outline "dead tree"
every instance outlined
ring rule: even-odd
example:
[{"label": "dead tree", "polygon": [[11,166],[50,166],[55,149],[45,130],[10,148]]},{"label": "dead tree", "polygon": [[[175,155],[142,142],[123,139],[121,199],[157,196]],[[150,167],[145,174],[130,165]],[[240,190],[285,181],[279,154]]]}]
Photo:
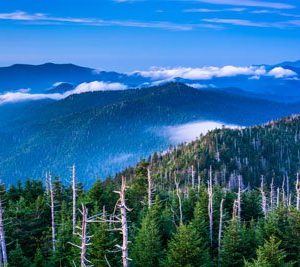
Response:
[{"label": "dead tree", "polygon": [[284,207],[286,204],[285,188],[285,176],[283,177],[282,188],[282,201]]},{"label": "dead tree", "polygon": [[260,187],[261,195],[261,206],[263,213],[266,218],[267,214],[267,206],[266,195],[264,191],[264,177],[262,174],[261,179],[261,189]]},{"label": "dead tree", "polygon": [[218,266],[220,266],[220,262],[221,248],[222,233],[223,229],[223,207],[224,199],[222,199],[220,205],[220,218],[219,225],[218,242]]},{"label": "dead tree", "polygon": [[238,205],[237,200],[234,200],[233,207],[232,218],[234,221],[237,217],[238,209]]},{"label": "dead tree", "polygon": [[208,185],[208,207],[209,223],[209,227],[210,243],[212,246],[213,238],[213,193],[212,176],[212,167],[210,166],[209,178]]},{"label": "dead tree", "polygon": [[238,189],[237,204],[237,215],[239,221],[241,218],[241,177],[242,176],[238,175]]},{"label": "dead tree", "polygon": [[1,263],[3,263],[3,266],[6,267],[8,266],[8,264],[6,248],[5,234],[4,227],[4,218],[3,214],[4,214],[3,206],[3,202],[1,196],[0,197],[0,233],[1,251]]},{"label": "dead tree", "polygon": [[280,189],[281,188],[277,187],[277,192],[276,201],[276,205],[278,209],[280,202]]},{"label": "dead tree", "polygon": [[191,169],[192,181],[192,189],[194,189],[195,185],[195,173],[193,164]]},{"label": "dead tree", "polygon": [[[90,267],[93,265],[89,265],[92,263],[87,259],[87,250],[89,245],[91,245],[90,240],[91,236],[88,235],[88,224],[92,222],[98,222],[94,219],[99,215],[96,215],[90,218],[88,216],[88,210],[85,205],[82,204],[82,206],[81,210],[79,209],[82,218],[81,225],[76,227],[77,230],[78,228],[78,232],[75,231],[75,235],[79,236],[80,240],[80,245],[75,244],[73,243],[69,243],[80,250],[80,266],[83,267]],[[76,266],[74,262],[73,262],[75,266]]]},{"label": "dead tree", "polygon": [[179,186],[179,181],[177,181],[177,176],[175,171],[174,180],[176,188],[176,194],[178,199],[179,207],[180,223],[181,225],[183,222],[183,220],[182,205]]},{"label": "dead tree", "polygon": [[150,167],[147,168],[147,172],[148,188],[147,187],[148,195],[148,207],[150,210],[152,203],[152,193],[154,189],[153,186],[152,180]]},{"label": "dead tree", "polygon": [[274,208],[274,179],[273,177],[271,182],[270,189],[270,207],[272,211]]},{"label": "dead tree", "polygon": [[297,173],[296,189],[296,208],[299,212],[300,208],[300,186],[299,173]]},{"label": "dead tree", "polygon": [[73,234],[75,234],[76,224],[76,202],[77,198],[76,181],[76,168],[75,163],[72,167],[72,218]]},{"label": "dead tree", "polygon": [[52,176],[49,172],[47,175],[46,173],[46,178],[48,186],[50,197],[50,201],[51,217],[51,221],[52,239],[52,252],[55,253],[56,249],[56,233],[55,216],[55,206],[53,184],[52,180]]},{"label": "dead tree", "polygon": [[113,191],[118,194],[119,194],[118,206],[120,210],[120,214],[121,218],[116,216],[117,220],[116,222],[120,222],[121,224],[121,230],[123,242],[122,240],[122,246],[116,246],[121,249],[122,253],[122,261],[123,267],[128,267],[129,265],[128,248],[128,232],[127,215],[127,211],[130,211],[126,205],[126,190],[127,188],[126,183],[126,179],[123,175],[121,181],[121,190],[119,191]]},{"label": "dead tree", "polygon": [[87,259],[87,248],[90,236],[87,236],[87,232],[88,214],[88,210],[83,204],[81,213],[82,217],[81,233],[80,238],[81,236],[81,246],[80,261],[81,267],[85,267],[88,266],[89,261]]}]

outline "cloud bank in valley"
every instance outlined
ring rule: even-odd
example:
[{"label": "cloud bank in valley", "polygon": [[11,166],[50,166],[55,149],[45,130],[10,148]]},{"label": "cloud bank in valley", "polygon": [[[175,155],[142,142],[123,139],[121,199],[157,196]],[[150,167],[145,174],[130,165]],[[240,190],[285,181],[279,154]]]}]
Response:
[{"label": "cloud bank in valley", "polygon": [[[135,86],[137,87],[154,86],[163,84],[169,82],[174,81],[178,78],[193,81],[191,82],[187,82],[187,85],[198,89],[215,86],[212,84],[208,85],[200,83],[203,81],[207,81],[217,78],[241,76],[249,77],[247,79],[260,79],[260,77],[268,77],[276,79],[289,79],[298,80],[299,78],[297,73],[292,70],[281,67],[275,67],[271,69],[268,69],[264,66],[229,66],[217,67],[213,66],[194,68],[188,67],[166,68],[160,68],[154,67],[145,71],[136,71],[129,73],[129,77],[138,75],[145,78],[145,82]],[[30,89],[24,89],[17,91],[0,94],[0,104],[46,99],[59,100],[63,99],[71,95],[99,91],[107,91],[124,90],[128,89],[128,85],[117,82],[112,82],[95,81],[91,82],[85,82],[78,85],[75,88],[64,93],[40,93],[36,94],[30,93]],[[54,87],[58,86],[62,83],[58,82],[53,85]]]},{"label": "cloud bank in valley", "polygon": [[187,79],[192,80],[209,80],[214,78],[231,77],[241,75],[253,77],[270,76],[276,78],[285,78],[294,76],[298,76],[294,71],[280,67],[274,68],[268,72],[265,66],[248,66],[244,67],[227,65],[229,66],[217,67],[211,66],[207,67],[193,68],[182,67],[172,68],[160,68],[154,67],[147,71],[135,71],[134,74],[138,74],[143,77],[150,78],[153,80],[169,80],[177,78]]},{"label": "cloud bank in valley", "polygon": [[95,81],[87,83],[81,83],[74,89],[61,94],[62,93],[39,94],[32,94],[25,92],[8,92],[0,95],[0,104],[13,103],[28,101],[40,100],[44,99],[59,100],[63,99],[71,95],[85,93],[89,92],[104,91],[110,91],[123,90],[127,89],[127,86],[121,83],[107,83],[100,81]]},{"label": "cloud bank in valley", "polygon": [[238,128],[240,126],[234,125],[227,125],[223,123],[219,122],[211,121],[200,121],[196,122],[193,122],[185,124],[173,126],[168,126],[164,127],[160,130],[159,131],[159,135],[161,135],[165,137],[173,144],[177,144],[185,142],[189,142],[194,140],[202,134],[205,134],[210,131],[215,129],[219,129],[224,127],[234,129]]}]

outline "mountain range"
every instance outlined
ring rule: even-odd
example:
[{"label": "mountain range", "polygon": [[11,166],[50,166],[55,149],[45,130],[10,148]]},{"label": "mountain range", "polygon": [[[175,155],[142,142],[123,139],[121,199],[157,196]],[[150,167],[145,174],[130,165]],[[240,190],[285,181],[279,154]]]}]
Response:
[{"label": "mountain range", "polygon": [[61,64],[47,63],[40,65],[35,65],[17,64],[7,67],[0,67],[0,94],[17,92],[31,94],[45,94],[64,93],[70,91],[83,84],[86,90],[106,90],[90,82],[101,82],[105,84],[116,83],[130,89],[135,88],[147,87],[166,83],[171,81],[184,83],[196,88],[204,90],[218,89],[223,90],[232,90],[234,88],[235,93],[243,93],[241,94],[282,102],[295,102],[300,101],[300,93],[299,89],[300,83],[300,61],[294,62],[284,62],[273,65],[255,65],[246,67],[232,66],[217,67],[207,66],[199,68],[185,68],[181,67],[167,68],[153,68],[147,71],[134,71],[127,73],[121,73],[110,71],[104,71],[78,66],[71,64]]},{"label": "mountain range", "polygon": [[[0,178],[9,184],[13,184],[18,180],[24,180],[28,178],[42,178],[46,170],[67,179],[70,171],[66,167],[76,163],[78,171],[78,176],[85,184],[89,185],[97,178],[104,178],[117,172],[128,166],[132,165],[156,151],[166,151],[174,142],[174,135],[185,134],[185,126],[189,124],[189,131],[196,131],[192,123],[211,121],[226,125],[246,126],[258,124],[292,114],[300,113],[300,103],[282,103],[231,92],[235,89],[222,90],[218,89],[200,90],[181,83],[174,82],[158,86],[140,89],[92,92],[71,95],[58,101],[46,99],[12,104],[0,105],[1,124],[0,133]],[[176,131],[176,127],[182,127],[180,132]]]}]

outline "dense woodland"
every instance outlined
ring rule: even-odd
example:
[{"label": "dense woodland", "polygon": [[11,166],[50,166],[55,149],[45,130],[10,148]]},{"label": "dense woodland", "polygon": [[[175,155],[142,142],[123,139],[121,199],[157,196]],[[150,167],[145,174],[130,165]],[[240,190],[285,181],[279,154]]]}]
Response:
[{"label": "dense woodland", "polygon": [[37,266],[138,266],[187,267],[200,266],[261,266],[265,267],[280,266],[300,266],[300,179],[297,174],[300,169],[300,117],[295,116],[261,126],[235,130],[223,129],[213,131],[189,144],[184,144],[160,154],[154,154],[148,160],[142,161],[134,168],[130,168],[112,178],[97,181],[88,189],[83,187],[77,174],[75,165],[70,170],[69,183],[47,173],[45,178],[40,181],[28,180],[23,184],[19,183],[8,188],[3,185],[1,192],[0,221],[1,262],[5,266]]},{"label": "dense woodland", "polygon": [[[76,162],[78,177],[86,182],[100,174],[102,178],[123,170],[129,164],[133,165],[141,159],[153,153],[167,148],[170,141],[168,137],[164,135],[165,126],[179,125],[199,120],[221,121],[227,124],[241,125],[245,126],[259,124],[274,118],[279,118],[300,112],[300,103],[281,103],[255,98],[251,96],[228,93],[218,90],[200,90],[189,87],[181,83],[169,83],[160,86],[140,89],[113,91],[95,92],[73,95],[60,101],[43,100],[39,101],[19,103],[15,105],[0,105],[0,178],[8,184],[12,184],[17,180],[25,181],[29,177],[39,179],[46,169],[50,168],[52,173],[65,177],[70,174],[67,167]],[[125,156],[126,160],[119,159]]]}]

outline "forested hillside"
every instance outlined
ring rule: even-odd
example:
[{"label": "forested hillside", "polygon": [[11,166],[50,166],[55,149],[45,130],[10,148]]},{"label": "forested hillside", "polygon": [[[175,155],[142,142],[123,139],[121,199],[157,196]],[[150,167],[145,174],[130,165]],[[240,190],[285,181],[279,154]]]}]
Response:
[{"label": "forested hillside", "polygon": [[88,184],[95,181],[96,177],[104,178],[132,165],[153,152],[167,149],[171,141],[162,134],[165,126],[179,125],[191,122],[209,120],[229,124],[248,126],[300,112],[300,105],[279,103],[213,90],[198,90],[179,83],[170,83],[163,86],[123,91],[96,92],[77,95],[73,95],[61,101],[54,101],[45,100],[38,102],[24,103],[20,106],[0,106],[1,123],[0,134],[0,178],[11,184],[19,179],[24,181],[29,177],[37,179],[43,175],[45,169],[50,168],[55,175],[67,177],[69,173],[65,167],[76,163],[80,179]]},{"label": "forested hillside", "polygon": [[299,170],[300,128],[300,116],[296,116],[263,125],[237,130],[215,130],[191,143],[182,145],[162,154],[154,154],[147,161],[142,161],[135,167],[126,170],[115,177],[96,181],[91,188],[85,189],[80,182],[74,165],[70,170],[70,184],[48,173],[44,182],[31,180],[2,190],[0,215],[4,216],[3,225],[0,218],[0,233],[2,248],[2,262],[6,263],[6,255],[10,266],[144,266],[174,266],[178,267],[209,266],[261,266],[265,267],[282,266],[300,266],[300,182],[297,174]]}]

